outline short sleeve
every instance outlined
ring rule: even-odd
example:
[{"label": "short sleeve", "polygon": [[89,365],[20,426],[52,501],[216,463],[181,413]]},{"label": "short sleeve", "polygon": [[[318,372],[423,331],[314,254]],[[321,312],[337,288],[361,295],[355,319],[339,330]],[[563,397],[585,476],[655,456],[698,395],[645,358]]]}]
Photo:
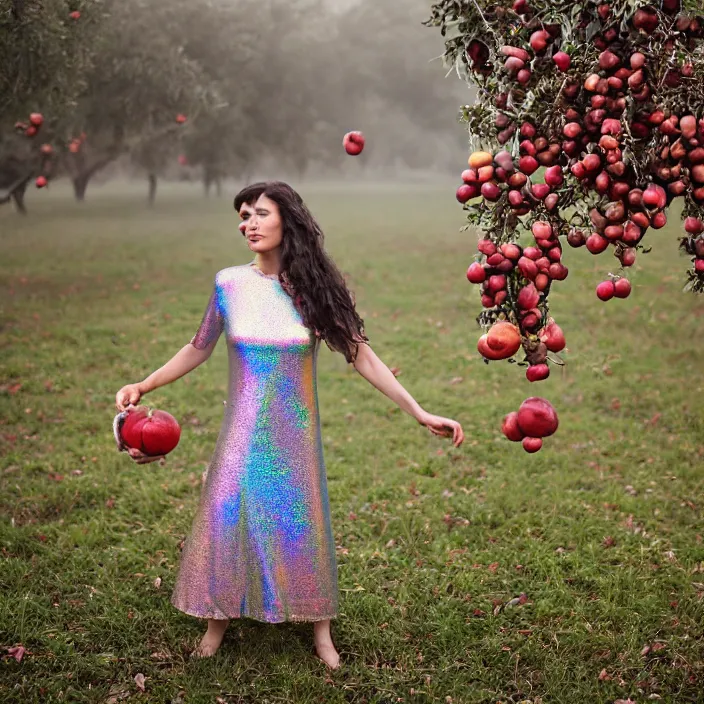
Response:
[{"label": "short sleeve", "polygon": [[219,288],[216,281],[214,285],[208,304],[202,319],[199,329],[189,343],[198,349],[204,349],[217,342],[224,328],[224,317],[222,313],[219,297]]}]

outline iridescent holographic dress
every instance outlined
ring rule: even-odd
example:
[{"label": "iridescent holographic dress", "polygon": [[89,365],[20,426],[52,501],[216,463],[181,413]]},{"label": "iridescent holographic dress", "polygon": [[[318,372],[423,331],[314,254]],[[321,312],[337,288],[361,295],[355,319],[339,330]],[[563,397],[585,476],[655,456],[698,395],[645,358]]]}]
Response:
[{"label": "iridescent holographic dress", "polygon": [[191,343],[201,350],[216,340],[225,330],[229,359],[229,393],[223,422],[205,480],[190,534],[185,541],[172,604],[181,611],[198,617],[219,619],[247,617],[267,622],[324,620],[336,616],[338,599],[335,549],[330,520],[325,467],[323,457],[317,396],[316,369],[319,340],[305,325],[277,277],[267,276],[252,264],[224,268],[216,275],[214,289],[199,329]]}]

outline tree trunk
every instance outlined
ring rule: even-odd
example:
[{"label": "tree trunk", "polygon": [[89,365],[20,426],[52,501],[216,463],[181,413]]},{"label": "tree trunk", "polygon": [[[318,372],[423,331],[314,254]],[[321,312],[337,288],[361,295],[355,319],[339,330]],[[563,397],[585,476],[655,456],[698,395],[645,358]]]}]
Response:
[{"label": "tree trunk", "polygon": [[81,202],[85,200],[85,195],[88,183],[92,174],[89,172],[85,173],[81,173],[73,179],[74,194],[77,201]]},{"label": "tree trunk", "polygon": [[220,197],[222,196],[222,185],[220,176],[215,177],[216,190],[217,196]]},{"label": "tree trunk", "polygon": [[205,197],[207,198],[211,195],[210,194],[211,179],[209,174],[205,174],[203,178],[204,192]]},{"label": "tree trunk", "polygon": [[153,173],[148,174],[149,188],[148,199],[148,203],[150,207],[154,205],[157,189],[157,175]]},{"label": "tree trunk", "polygon": [[18,21],[22,19],[24,14],[24,8],[25,0],[13,0],[12,5],[12,14],[14,19]]},{"label": "tree trunk", "polygon": [[15,203],[16,209],[20,214],[25,215],[28,213],[24,204],[24,200],[26,188],[26,183],[25,183],[14,190],[11,195]]}]

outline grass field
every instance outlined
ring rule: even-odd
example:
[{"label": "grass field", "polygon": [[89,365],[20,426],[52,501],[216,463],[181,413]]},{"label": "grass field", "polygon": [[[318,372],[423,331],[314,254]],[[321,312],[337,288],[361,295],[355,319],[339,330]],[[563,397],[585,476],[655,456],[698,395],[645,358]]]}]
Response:
[{"label": "grass field", "polygon": [[[571,274],[552,294],[553,314],[568,336],[567,366],[539,384],[528,384],[519,368],[500,362],[486,366],[476,352],[478,293],[463,277],[475,250],[475,235],[458,232],[464,220],[451,183],[441,186],[300,188],[326,232],[328,249],[349,277],[374,348],[426,410],[459,419],[468,438],[459,450],[426,433],[327,349],[320,351],[319,392],[342,601],[332,632],[344,661],[341,671],[329,673],[313,655],[311,626],[232,623],[221,652],[205,662],[188,659],[205,626],[169,605],[182,540],[187,534],[223,412],[227,360],[223,339],[207,364],[144,400],[174,414],[183,424],[182,442],[164,466],[139,466],[115,451],[111,428],[115,393],[123,384],[140,380],[171,357],[197,330],[217,270],[252,259],[237,230],[229,198],[204,200],[197,189],[173,186],[148,211],[142,189],[109,185],[89,191],[87,203],[75,204],[60,184],[29,198],[30,217],[21,219],[8,207],[0,210],[0,455],[0,646],[25,646],[22,662],[6,656],[0,663],[0,702],[154,702],[175,704],[301,702],[507,703],[704,702],[704,299],[681,293],[687,261],[677,250],[678,222],[648,236],[654,250],[634,267],[630,299],[600,303],[593,288],[616,263],[608,253],[596,258],[582,250],[565,253]],[[530,456],[499,433],[502,417],[535,393],[551,400],[560,414],[561,427],[539,454]],[[146,692],[140,692],[134,678],[143,673]]]}]

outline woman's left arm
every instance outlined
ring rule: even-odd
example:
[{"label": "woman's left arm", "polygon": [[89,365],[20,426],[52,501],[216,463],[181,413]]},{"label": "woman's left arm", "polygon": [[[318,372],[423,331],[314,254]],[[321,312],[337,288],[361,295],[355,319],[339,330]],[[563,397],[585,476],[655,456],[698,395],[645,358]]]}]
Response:
[{"label": "woman's left arm", "polygon": [[404,411],[410,415],[420,424],[428,428],[433,434],[444,437],[452,437],[454,446],[459,447],[464,439],[464,434],[461,426],[457,421],[428,413],[423,409],[400,383],[389,369],[374,352],[367,343],[361,343],[358,347],[356,358],[353,365],[357,372],[371,384],[395,403]]}]

